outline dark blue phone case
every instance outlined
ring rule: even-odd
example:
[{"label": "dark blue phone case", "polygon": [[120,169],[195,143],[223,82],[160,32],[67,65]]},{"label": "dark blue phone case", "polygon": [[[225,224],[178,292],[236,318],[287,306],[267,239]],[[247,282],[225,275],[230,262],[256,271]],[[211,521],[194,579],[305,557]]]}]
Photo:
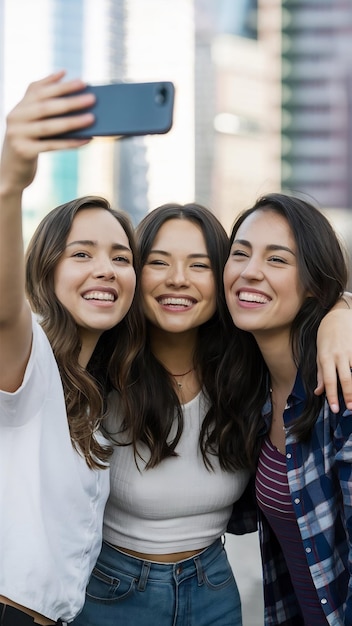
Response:
[{"label": "dark blue phone case", "polygon": [[174,92],[174,86],[172,82],[148,82],[144,83],[113,83],[105,85],[88,86],[80,93],[93,92],[96,96],[96,103],[83,111],[95,114],[95,121],[92,126],[60,135],[57,137],[87,138],[98,136],[128,136],[167,133],[172,126],[173,118]]}]

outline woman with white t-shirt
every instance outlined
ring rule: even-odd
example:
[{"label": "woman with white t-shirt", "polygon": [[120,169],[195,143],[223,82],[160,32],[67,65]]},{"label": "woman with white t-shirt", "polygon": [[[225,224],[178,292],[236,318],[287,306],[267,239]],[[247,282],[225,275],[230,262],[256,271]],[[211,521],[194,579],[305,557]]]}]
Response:
[{"label": "woman with white t-shirt", "polygon": [[133,302],[136,282],[134,236],[129,220],[124,214],[114,211],[103,197],[87,196],[67,203],[51,211],[40,223],[30,243],[25,266],[22,236],[21,204],[23,191],[34,179],[39,152],[76,148],[88,142],[82,140],[50,139],[57,134],[89,125],[93,119],[91,114],[73,114],[92,103],[92,97],[85,95],[62,98],[85,87],[81,81],[61,81],[65,73],[59,72],[30,85],[23,99],[8,116],[0,166],[0,432],[0,625],[5,626],[45,625],[72,621],[83,605],[86,584],[101,546],[102,517],[109,489],[108,464],[111,448],[99,432],[105,401],[105,381],[111,376],[122,382],[128,374],[127,358],[138,349],[143,323]]}]

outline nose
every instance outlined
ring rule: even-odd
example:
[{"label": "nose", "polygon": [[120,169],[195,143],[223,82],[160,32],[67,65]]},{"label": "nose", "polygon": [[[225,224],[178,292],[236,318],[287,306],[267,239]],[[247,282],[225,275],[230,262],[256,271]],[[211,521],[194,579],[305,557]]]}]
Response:
[{"label": "nose", "polygon": [[254,256],[253,256],[248,259],[248,262],[244,266],[241,273],[241,277],[245,278],[248,280],[262,280],[264,276],[262,264],[260,260]]},{"label": "nose", "polygon": [[174,286],[178,287],[189,286],[189,279],[186,271],[182,263],[176,263],[170,266],[166,280],[166,284],[169,286]]},{"label": "nose", "polygon": [[116,275],[116,270],[114,265],[110,257],[103,255],[105,256],[100,256],[96,260],[94,271],[94,277],[99,279],[108,280],[113,280]]}]

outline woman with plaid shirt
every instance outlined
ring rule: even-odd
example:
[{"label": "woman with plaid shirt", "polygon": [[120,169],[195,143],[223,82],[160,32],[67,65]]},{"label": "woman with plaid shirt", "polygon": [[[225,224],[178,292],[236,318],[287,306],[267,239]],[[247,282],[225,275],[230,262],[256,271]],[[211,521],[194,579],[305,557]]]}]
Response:
[{"label": "woman with plaid shirt", "polygon": [[[255,468],[254,492],[263,562],[265,625],[308,626],[352,624],[352,561],[352,412],[347,409],[341,396],[339,406],[332,411],[324,397],[313,393],[316,374],[316,333],[321,319],[343,293],[348,278],[344,256],[336,235],[325,217],[313,206],[299,199],[281,194],[271,194],[261,199],[237,219],[231,235],[231,249],[224,273],[226,299],[235,327],[233,341],[224,357],[222,372],[226,394],[232,389],[231,401],[224,408],[233,412],[244,441],[244,459]],[[239,532],[238,519],[244,530],[250,530],[251,512],[247,505],[244,518],[238,502],[228,528],[229,532]]]}]

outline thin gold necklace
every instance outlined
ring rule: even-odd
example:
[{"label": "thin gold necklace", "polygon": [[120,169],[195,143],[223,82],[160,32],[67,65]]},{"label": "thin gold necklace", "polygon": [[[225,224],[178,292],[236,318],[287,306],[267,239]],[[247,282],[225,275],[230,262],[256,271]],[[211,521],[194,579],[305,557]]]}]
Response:
[{"label": "thin gold necklace", "polygon": [[[192,368],[185,372],[180,374],[175,374],[167,370],[169,374],[175,378],[181,378],[181,379],[186,375],[193,371],[194,369],[194,367],[192,367]],[[182,388],[182,381],[180,382],[179,383],[176,379],[176,382],[179,388]]]}]

